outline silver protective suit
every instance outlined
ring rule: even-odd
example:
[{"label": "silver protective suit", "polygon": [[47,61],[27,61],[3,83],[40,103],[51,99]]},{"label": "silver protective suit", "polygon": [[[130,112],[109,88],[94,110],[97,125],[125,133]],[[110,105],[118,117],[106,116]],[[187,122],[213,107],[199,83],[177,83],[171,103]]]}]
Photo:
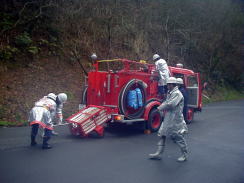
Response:
[{"label": "silver protective suit", "polygon": [[43,98],[36,102],[34,107],[31,110],[29,114],[29,118],[28,120],[30,123],[30,125],[38,123],[40,125],[44,128],[47,128],[51,130],[53,129],[53,119],[54,119],[56,114],[60,116],[60,113],[62,116],[62,109],[63,105],[61,104],[57,106],[56,102],[53,100],[45,96]]},{"label": "silver protective suit", "polygon": [[159,73],[160,78],[158,84],[160,86],[162,86],[167,85],[167,81],[169,77],[170,73],[169,75],[169,71],[168,66],[165,60],[164,59],[160,59],[155,62],[156,69]]},{"label": "silver protective suit", "polygon": [[164,120],[158,132],[158,135],[162,137],[163,136],[170,136],[174,138],[176,142],[180,147],[183,153],[187,151],[187,146],[182,132],[187,131],[187,127],[183,116],[184,98],[180,91],[179,91],[177,85],[172,91],[168,92],[168,94],[166,100],[157,108],[161,111],[165,110],[166,112],[164,118]]},{"label": "silver protective suit", "polygon": [[58,120],[58,124],[61,124],[63,120],[62,110],[63,108],[63,103],[59,103],[61,104],[57,105],[56,112],[56,116]]}]

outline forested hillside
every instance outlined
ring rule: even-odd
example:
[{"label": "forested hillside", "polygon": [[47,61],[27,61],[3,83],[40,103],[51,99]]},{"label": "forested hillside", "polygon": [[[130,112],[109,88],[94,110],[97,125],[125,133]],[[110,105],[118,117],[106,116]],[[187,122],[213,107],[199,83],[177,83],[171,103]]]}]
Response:
[{"label": "forested hillside", "polygon": [[36,100],[50,92],[68,92],[69,101],[64,109],[66,118],[76,110],[81,98],[82,82],[84,74],[78,62],[82,63],[87,71],[90,67],[89,55],[95,51],[100,59],[119,58],[126,58],[134,60],[142,59],[152,63],[152,54],[157,53],[163,56],[170,66],[180,62],[186,67],[201,73],[203,80],[208,82],[213,93],[216,86],[226,86],[240,90],[243,74],[244,20],[243,1],[239,0],[107,0],[25,0],[2,0],[0,6],[0,90],[1,94],[0,103],[0,121],[8,121],[22,123],[26,120],[27,114]]}]

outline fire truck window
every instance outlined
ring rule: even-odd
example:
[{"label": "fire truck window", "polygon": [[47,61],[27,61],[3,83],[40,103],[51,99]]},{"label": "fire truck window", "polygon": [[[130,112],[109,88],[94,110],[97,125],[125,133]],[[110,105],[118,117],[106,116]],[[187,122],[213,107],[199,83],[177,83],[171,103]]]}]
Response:
[{"label": "fire truck window", "polygon": [[188,87],[198,87],[198,85],[197,78],[195,76],[191,76],[189,77],[188,78]]}]

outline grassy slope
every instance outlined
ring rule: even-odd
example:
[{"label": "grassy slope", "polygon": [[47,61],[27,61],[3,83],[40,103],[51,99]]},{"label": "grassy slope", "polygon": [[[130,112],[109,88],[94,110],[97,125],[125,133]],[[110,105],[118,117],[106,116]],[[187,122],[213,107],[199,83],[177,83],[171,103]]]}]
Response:
[{"label": "grassy slope", "polygon": [[211,92],[205,91],[203,93],[203,104],[214,102],[220,101],[235,100],[244,99],[244,92],[241,92],[234,89],[230,87],[223,87],[217,86],[214,92],[215,93],[209,94]]},{"label": "grassy slope", "polygon": [[19,125],[26,124],[28,113],[33,106],[35,101],[46,95],[51,92],[55,93],[59,93],[63,92],[67,93],[68,97],[68,101],[64,106],[64,117],[67,117],[77,111],[78,105],[81,101],[82,85],[82,81],[83,75],[80,68],[78,64],[72,64],[64,62],[60,62],[57,58],[50,58],[48,59],[41,59],[24,68],[12,69],[0,75],[0,91],[1,95],[0,102],[0,125]]}]

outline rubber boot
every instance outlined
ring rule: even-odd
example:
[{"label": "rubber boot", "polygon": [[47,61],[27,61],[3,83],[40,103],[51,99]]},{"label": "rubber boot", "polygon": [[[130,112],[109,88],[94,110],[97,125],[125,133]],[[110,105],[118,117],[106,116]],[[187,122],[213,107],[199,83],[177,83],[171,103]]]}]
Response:
[{"label": "rubber boot", "polygon": [[158,147],[157,151],[153,154],[149,154],[149,158],[151,159],[155,159],[160,160],[161,159],[161,155],[163,152],[165,148],[166,136],[162,136],[157,145]]},{"label": "rubber boot", "polygon": [[43,137],[43,142],[42,149],[50,149],[53,147],[48,144],[48,139],[49,141],[50,137]]},{"label": "rubber boot", "polygon": [[152,159],[161,160],[161,155],[164,150],[164,147],[166,146],[162,145],[158,145],[158,148],[156,152],[152,154],[149,154],[149,158]]},{"label": "rubber boot", "polygon": [[37,144],[35,140],[35,136],[33,135],[31,135],[31,146],[35,146]]},{"label": "rubber boot", "polygon": [[182,151],[182,155],[176,160],[179,162],[183,162],[187,160],[187,152],[186,151]]}]

